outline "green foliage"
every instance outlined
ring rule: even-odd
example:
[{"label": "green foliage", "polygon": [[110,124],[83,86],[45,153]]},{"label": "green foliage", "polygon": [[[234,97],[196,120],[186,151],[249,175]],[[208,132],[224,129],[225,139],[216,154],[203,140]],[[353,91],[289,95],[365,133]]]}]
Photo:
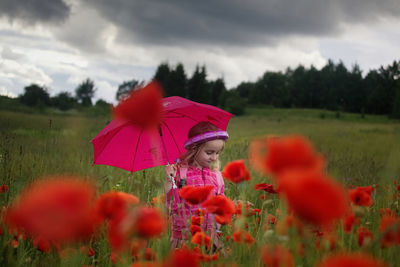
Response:
[{"label": "green foliage", "polygon": [[32,84],[30,85],[25,87],[24,90],[24,94],[18,97],[23,104],[33,107],[31,106],[40,107],[49,106],[50,104],[50,97],[46,89],[36,84]]},{"label": "green foliage", "polygon": [[235,93],[229,93],[226,99],[225,104],[225,109],[229,112],[235,115],[243,115],[245,111],[246,103],[247,102]]},{"label": "green foliage", "polygon": [[[389,207],[399,213],[398,203],[392,198],[397,192],[393,181],[400,177],[399,126],[398,121],[388,119],[386,116],[368,115],[362,120],[359,114],[341,112],[341,117],[336,120],[334,111],[313,109],[281,109],[249,106],[244,116],[234,116],[228,126],[230,137],[220,158],[223,167],[229,161],[240,159],[247,159],[249,142],[254,138],[271,134],[284,135],[297,133],[308,137],[315,146],[316,150],[323,154],[327,161],[328,174],[337,180],[352,186],[379,185],[374,192],[374,206],[364,209],[361,224],[367,226],[374,234],[374,244],[361,249],[389,263],[400,262],[400,255],[397,247],[383,249],[379,248],[379,209]],[[0,111],[0,185],[8,184],[10,191],[0,194],[0,206],[7,206],[14,200],[24,187],[43,176],[68,173],[94,178],[97,183],[99,194],[113,189],[137,195],[143,203],[150,205],[153,197],[158,196],[163,192],[164,174],[163,166],[132,173],[113,167],[101,165],[93,165],[93,148],[89,141],[111,120],[109,116],[86,117],[81,114],[68,116],[49,114],[30,114],[5,111]],[[225,194],[232,199],[248,200],[256,207],[264,210],[263,216],[248,218],[248,230],[255,238],[255,243],[249,246],[225,240],[225,247],[231,249],[232,253],[227,258],[220,254],[220,260],[216,264],[227,264],[235,262],[240,266],[262,266],[258,250],[262,245],[277,243],[290,248],[295,258],[296,266],[312,266],[327,254],[332,253],[323,246],[319,252],[314,249],[315,239],[309,236],[305,237],[306,255],[303,259],[297,252],[300,240],[295,231],[290,231],[285,235],[278,235],[276,225],[267,224],[268,230],[263,229],[267,214],[272,214],[277,216],[277,222],[282,221],[284,214],[278,217],[276,209],[283,213],[285,208],[276,196],[268,195],[267,201],[259,198],[266,193],[252,190],[255,184],[272,181],[250,168],[252,180],[243,184],[238,185],[225,181]],[[111,250],[107,242],[106,234],[102,232],[91,241],[72,245],[62,252],[70,252],[67,257],[55,249],[45,254],[34,247],[30,238],[15,237],[19,246],[13,247],[14,236],[9,234],[5,226],[1,225],[3,233],[0,237],[0,266],[81,266],[85,265],[114,266],[110,260]],[[349,235],[344,233],[339,225],[337,229],[337,248],[333,253],[346,250],[355,251],[359,250],[356,234]],[[169,232],[161,238],[152,240],[146,245],[154,250],[160,260],[169,254]],[[91,245],[95,251],[94,258],[80,252],[81,245],[87,246]],[[128,252],[123,261],[119,262],[116,266],[132,266],[132,257]],[[229,225],[221,228],[225,236],[231,236],[232,230]],[[237,220],[235,226],[244,224],[245,220]],[[319,117],[323,112],[326,116],[323,120]],[[260,224],[256,224],[256,218],[260,218]]]},{"label": "green foliage", "polygon": [[145,82],[140,82],[134,79],[129,81],[124,81],[123,83],[118,86],[118,89],[116,93],[116,100],[120,101],[127,97],[130,93],[131,91],[137,89],[135,88],[142,87],[144,83]]},{"label": "green foliage", "polygon": [[90,100],[94,97],[96,89],[95,86],[94,81],[92,81],[92,80],[88,78],[85,80],[80,84],[78,86],[75,90],[77,100],[81,105],[86,107],[92,105],[92,100]]},{"label": "green foliage", "polygon": [[73,98],[69,92],[60,92],[59,94],[54,97],[51,98],[51,100],[52,106],[53,106],[63,111],[65,111],[71,109],[75,106],[76,106],[77,102],[75,98]]}]

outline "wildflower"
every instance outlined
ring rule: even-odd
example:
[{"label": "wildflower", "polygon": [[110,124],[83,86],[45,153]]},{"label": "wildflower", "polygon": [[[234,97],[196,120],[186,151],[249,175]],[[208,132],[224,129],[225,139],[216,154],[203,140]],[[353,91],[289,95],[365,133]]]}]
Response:
[{"label": "wildflower", "polygon": [[179,190],[179,195],[189,203],[193,205],[195,205],[203,202],[207,199],[214,187],[215,186],[209,185],[207,186],[186,186]]},{"label": "wildflower", "polygon": [[373,192],[373,188],[372,186],[369,186],[365,187],[358,187],[349,191],[349,195],[352,202],[353,203],[356,205],[361,206],[370,206],[373,204],[373,200],[371,196],[372,190]]},{"label": "wildflower", "polygon": [[196,234],[194,233],[200,232],[202,231],[201,227],[197,225],[193,225],[193,223],[190,227],[191,234],[194,235]]},{"label": "wildflower", "polygon": [[135,216],[135,220],[133,224],[133,228],[136,234],[142,237],[147,238],[157,237],[163,233],[166,227],[166,221],[164,217],[158,209],[150,207],[140,207],[136,212]]},{"label": "wildflower", "polygon": [[122,192],[116,191],[111,191],[101,195],[98,199],[96,203],[96,212],[99,217],[103,220],[107,219],[111,220],[122,219],[126,214],[126,210],[129,205],[134,205],[139,203],[139,199],[136,196]]},{"label": "wildflower", "polygon": [[254,239],[251,235],[251,234],[246,231],[242,229],[235,231],[232,235],[232,239],[236,242],[242,242],[250,245],[254,243]]},{"label": "wildflower", "polygon": [[354,213],[352,213],[348,215],[344,218],[344,229],[346,233],[350,233],[352,228],[354,224],[358,225],[360,222],[360,218],[355,216]]},{"label": "wildflower", "polygon": [[1,185],[0,188],[0,193],[4,193],[8,191],[9,189],[8,185]]},{"label": "wildflower", "polygon": [[322,156],[316,153],[311,143],[305,138],[301,136],[288,136],[286,137],[269,137],[265,139],[254,140],[250,145],[249,152],[249,157],[252,164],[258,169],[265,174],[279,175],[284,171],[290,169],[315,169],[321,170],[325,164]]},{"label": "wildflower", "polygon": [[202,216],[192,216],[191,219],[191,223],[192,225],[196,225],[200,226],[202,224],[204,217]]},{"label": "wildflower", "polygon": [[215,219],[217,223],[224,225],[230,223],[231,218],[232,216],[235,212],[235,206],[232,200],[222,195],[218,195],[209,199],[202,203],[202,206],[210,213],[212,213],[216,215]]},{"label": "wildflower", "polygon": [[33,184],[22,192],[21,194],[7,210],[5,221],[12,228],[20,231],[24,231],[33,237],[37,237],[45,240],[53,244],[63,244],[69,242],[77,241],[91,236],[98,225],[95,219],[93,210],[95,193],[95,186],[91,183],[74,177],[62,176],[56,176],[55,179],[43,179]]},{"label": "wildflower", "polygon": [[239,183],[245,181],[251,180],[250,174],[248,169],[247,168],[244,163],[244,160],[236,160],[226,164],[222,172],[222,176],[227,179],[235,183]]},{"label": "wildflower", "polygon": [[347,214],[349,210],[347,196],[344,189],[338,184],[324,176],[319,172],[304,170],[299,170],[295,171],[287,172],[279,178],[279,190],[286,199],[291,209],[302,219],[313,224],[323,226],[328,226],[336,220],[341,218]]},{"label": "wildflower", "polygon": [[259,183],[261,184],[257,184],[254,186],[255,190],[263,190],[269,193],[273,194],[277,194],[277,192],[273,187],[273,185],[264,183]]},{"label": "wildflower", "polygon": [[199,267],[199,260],[197,256],[196,257],[196,253],[186,248],[180,248],[182,249],[177,249],[173,251],[170,255],[165,261],[163,265],[163,267],[174,267],[178,266],[193,267]]},{"label": "wildflower", "polygon": [[384,247],[388,247],[393,245],[400,244],[400,219],[397,217],[389,215],[384,215],[381,219],[379,229],[380,232],[383,233],[383,237],[381,241],[381,246]]},{"label": "wildflower", "polygon": [[360,227],[359,227],[357,231],[358,235],[358,243],[361,248],[364,244],[369,244],[372,240],[373,239],[373,235],[366,227],[362,226]]},{"label": "wildflower", "polygon": [[51,247],[49,242],[47,240],[36,237],[33,240],[33,246],[38,248],[37,249],[39,250],[46,253],[50,252]]},{"label": "wildflower", "polygon": [[383,267],[387,266],[382,262],[378,260],[367,254],[361,253],[349,253],[345,254],[341,253],[341,254],[334,255],[324,259],[316,266],[321,267],[335,267],[339,266],[344,267]]},{"label": "wildflower", "polygon": [[270,267],[294,267],[294,260],[292,255],[290,251],[284,247],[280,245],[270,246],[272,245],[265,245],[261,250],[261,257],[263,262],[265,266]]},{"label": "wildflower", "polygon": [[191,243],[199,245],[203,245],[208,249],[210,246],[211,242],[211,238],[203,232],[202,231],[200,232],[196,232],[193,237],[192,235],[191,242]]},{"label": "wildflower", "polygon": [[137,90],[133,90],[127,98],[123,100],[113,109],[113,113],[114,117],[127,120],[142,127],[147,128],[155,127],[159,125],[163,118],[162,95],[162,90],[160,85],[157,81],[152,81],[144,87]]}]

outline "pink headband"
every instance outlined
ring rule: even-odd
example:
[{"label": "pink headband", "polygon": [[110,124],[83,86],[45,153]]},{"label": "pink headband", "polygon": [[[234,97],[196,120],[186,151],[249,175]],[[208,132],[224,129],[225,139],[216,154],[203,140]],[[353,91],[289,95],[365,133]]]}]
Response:
[{"label": "pink headband", "polygon": [[201,134],[195,136],[189,139],[185,142],[184,147],[186,148],[191,145],[197,143],[204,141],[209,141],[217,139],[220,139],[227,140],[229,136],[227,132],[225,131],[211,131],[213,132],[208,132]]}]

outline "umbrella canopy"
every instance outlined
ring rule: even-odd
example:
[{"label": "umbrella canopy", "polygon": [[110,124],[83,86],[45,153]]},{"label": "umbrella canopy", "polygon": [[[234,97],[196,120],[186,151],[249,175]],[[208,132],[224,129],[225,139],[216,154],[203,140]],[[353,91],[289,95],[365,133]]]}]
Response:
[{"label": "umbrella canopy", "polygon": [[232,114],[210,105],[202,104],[195,102],[177,96],[173,96],[162,99],[164,119],[156,130],[152,129],[145,129],[129,121],[116,118],[103,128],[91,142],[94,149],[94,164],[100,164],[114,166],[132,172],[144,169],[167,164],[172,163],[185,151],[184,144],[187,139],[187,135],[191,127],[202,121],[208,121],[225,131]]}]

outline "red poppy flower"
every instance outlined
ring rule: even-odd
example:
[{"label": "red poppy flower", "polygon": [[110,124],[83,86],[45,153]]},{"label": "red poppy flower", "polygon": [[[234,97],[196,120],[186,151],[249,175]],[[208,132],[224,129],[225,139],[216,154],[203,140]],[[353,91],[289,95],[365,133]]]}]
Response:
[{"label": "red poppy flower", "polygon": [[208,199],[208,200],[202,203],[202,205],[208,212],[216,214],[215,218],[217,223],[224,225],[230,223],[230,221],[232,216],[235,212],[235,206],[232,200],[222,195],[218,195]]},{"label": "red poppy flower", "polygon": [[324,167],[324,161],[322,156],[316,153],[311,143],[305,138],[301,136],[288,136],[286,137],[269,137],[265,139],[254,140],[250,145],[249,150],[249,158],[252,164],[263,173],[268,174],[278,175],[283,171],[290,169],[303,169],[316,168],[320,170]]},{"label": "red poppy flower", "polygon": [[200,226],[202,224],[204,217],[202,216],[192,216],[191,219],[191,223],[192,225],[196,225]]},{"label": "red poppy flower", "polygon": [[268,246],[264,246],[261,250],[261,257],[263,262],[265,266],[270,267],[294,267],[294,260],[292,255],[290,251],[284,247],[280,245],[276,245],[274,246],[266,245]]},{"label": "red poppy flower", "polygon": [[254,243],[254,238],[246,231],[242,229],[235,231],[232,235],[232,239],[236,242],[242,242],[250,245]]},{"label": "red poppy flower", "polygon": [[57,176],[52,179],[43,179],[33,184],[22,192],[21,194],[8,209],[6,213],[6,223],[13,229],[24,231],[34,237],[38,237],[51,243],[60,245],[64,243],[75,241],[90,237],[98,225],[93,212],[95,192],[95,186],[91,183],[75,177],[61,176]]},{"label": "red poppy flower", "polygon": [[373,204],[373,200],[371,196],[372,190],[373,192],[373,188],[372,186],[369,186],[365,187],[358,187],[349,191],[349,195],[352,202],[353,203],[356,205],[361,206],[370,206]]},{"label": "red poppy flower", "polygon": [[198,232],[201,232],[202,230],[200,226],[196,225],[191,225],[190,228],[191,234],[193,235]]},{"label": "red poppy flower", "polygon": [[235,160],[237,161],[228,162],[230,163],[226,164],[222,172],[222,176],[227,179],[235,183],[239,183],[245,181],[251,180],[250,174],[248,169],[247,168],[244,163],[244,160]]},{"label": "red poppy flower", "polygon": [[381,218],[379,230],[383,235],[381,242],[382,247],[388,247],[393,245],[400,244],[400,218],[393,216],[389,215],[385,215]]},{"label": "red poppy flower", "polygon": [[273,185],[264,183],[259,183],[261,184],[257,184],[254,186],[255,190],[263,190],[269,193],[273,194],[277,194],[277,192],[273,187]]},{"label": "red poppy flower", "polygon": [[349,253],[347,254],[339,254],[331,256],[323,260],[316,266],[321,267],[338,267],[336,266],[345,267],[383,267],[387,266],[382,262],[378,260],[367,254],[361,253]]},{"label": "red poppy flower", "polygon": [[165,267],[174,267],[178,266],[193,267],[199,267],[199,260],[197,256],[196,257],[196,253],[186,248],[181,248],[183,249],[178,249],[174,250],[166,260],[162,266]]},{"label": "red poppy flower", "polygon": [[164,216],[160,212],[158,209],[150,207],[140,207],[135,213],[135,220],[133,226],[134,232],[140,236],[145,238],[149,238],[156,237],[162,234],[166,227],[166,220]]},{"label": "red poppy flower", "polygon": [[320,172],[313,171],[297,170],[299,171],[285,172],[279,179],[279,191],[286,199],[290,207],[298,217],[308,222],[322,226],[328,226],[336,220],[341,218],[348,214],[349,208],[347,196],[344,188],[340,185],[319,173]]},{"label": "red poppy flower", "polygon": [[46,253],[50,252],[51,247],[49,242],[47,240],[36,237],[33,240],[33,246],[38,248],[37,249],[39,250]]},{"label": "red poppy flower", "polygon": [[111,191],[101,195],[98,199],[96,203],[96,212],[98,216],[99,216],[101,220],[110,219],[122,219],[126,214],[126,210],[129,205],[134,205],[139,203],[139,199],[134,195],[122,192],[115,191]]},{"label": "red poppy flower", "polygon": [[161,122],[163,118],[162,97],[162,90],[160,85],[157,81],[152,81],[147,85],[143,88],[137,90],[133,90],[127,98],[121,101],[113,111],[115,117],[128,120],[133,123],[137,124],[145,128],[157,126]]},{"label": "red poppy flower", "polygon": [[357,231],[358,235],[358,243],[361,248],[365,242],[369,243],[373,239],[373,235],[366,227],[362,226],[360,227],[359,227]]},{"label": "red poppy flower", "polygon": [[179,195],[188,202],[193,205],[195,205],[203,202],[207,199],[211,192],[214,188],[214,186],[210,185],[206,185],[208,186],[186,186],[179,190]]},{"label": "red poppy flower", "polygon": [[196,232],[192,238],[191,239],[191,243],[198,245],[203,245],[208,249],[210,246],[211,242],[211,238],[203,232]]},{"label": "red poppy flower", "polygon": [[8,191],[9,189],[8,185],[1,185],[0,188],[0,193],[4,193]]},{"label": "red poppy flower", "polygon": [[346,233],[350,233],[352,228],[354,224],[358,225],[360,222],[360,218],[355,216],[353,213],[348,215],[347,215],[344,220],[344,229]]}]

